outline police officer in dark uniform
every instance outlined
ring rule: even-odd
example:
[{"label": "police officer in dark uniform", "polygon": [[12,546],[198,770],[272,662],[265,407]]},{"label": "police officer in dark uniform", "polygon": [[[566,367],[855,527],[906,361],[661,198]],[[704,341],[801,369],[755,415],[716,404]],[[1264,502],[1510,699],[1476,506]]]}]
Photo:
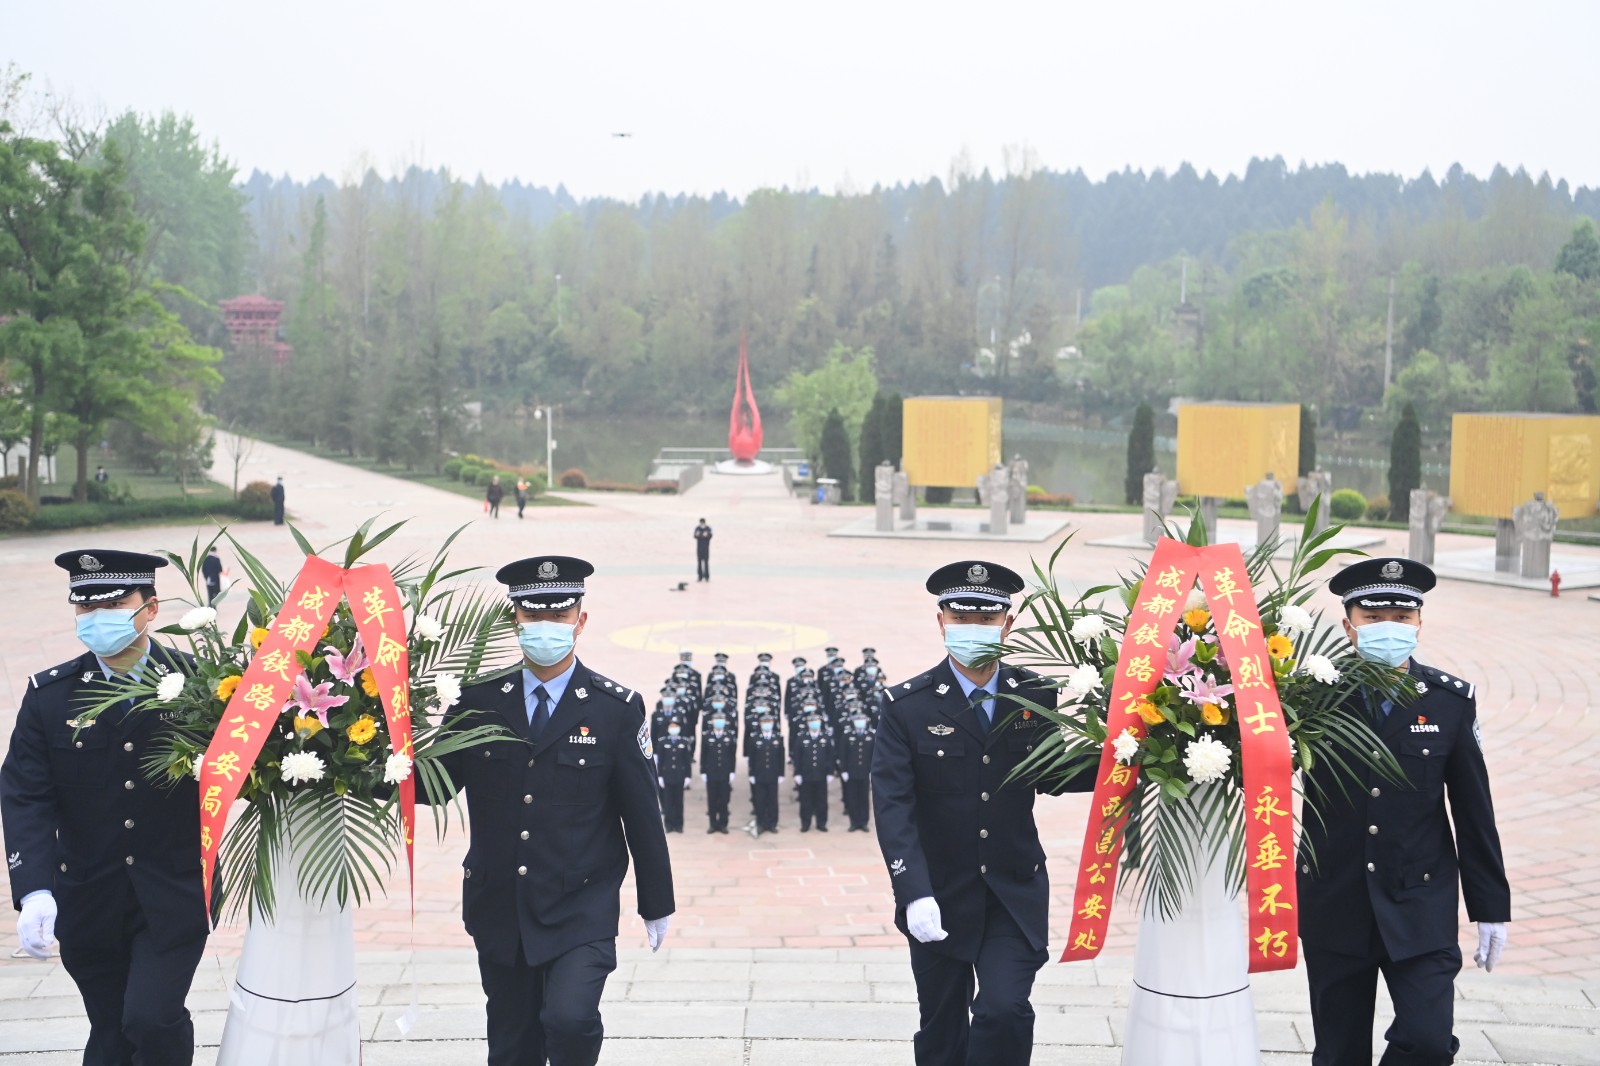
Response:
[{"label": "police officer in dark uniform", "polygon": [[683,716],[677,706],[678,694],[676,689],[669,685],[661,688],[658,700],[650,718],[650,734],[652,747],[660,744],[666,736],[669,723],[673,721],[683,723]]},{"label": "police officer in dark uniform", "polygon": [[705,680],[708,688],[712,684],[719,681],[723,682],[732,699],[736,700],[738,691],[737,679],[727,665],[729,658],[727,653],[718,651],[714,655],[714,665],[708,673]]},{"label": "police officer in dark uniform", "polygon": [[444,757],[452,783],[466,793],[472,835],[463,873],[463,922],[476,944],[487,1003],[488,1063],[492,1066],[594,1066],[604,1037],[599,1005],[606,977],[615,969],[621,883],[633,858],[638,906],[652,951],[659,948],[676,905],[643,701],[637,693],[592,671],[576,657],[575,642],[588,620],[580,605],[591,564],[566,556],[541,556],[508,564],[496,576],[508,586],[524,659],[521,670],[464,688],[461,705],[467,725],[499,724],[514,735]]},{"label": "police officer in dark uniform", "polygon": [[775,684],[777,680],[776,675],[770,665],[773,655],[769,652],[759,652],[757,656],[758,664],[752,671],[747,683],[747,687],[754,686],[760,681],[770,681]]},{"label": "police officer in dark uniform", "polygon": [[693,768],[693,751],[688,737],[684,735],[684,723],[674,720],[668,723],[667,734],[655,751],[657,782],[660,792],[662,812],[666,832],[683,832],[684,792]]},{"label": "police officer in dark uniform", "polygon": [[79,714],[106,695],[97,689],[108,679],[190,672],[189,657],[150,641],[159,607],[153,576],[167,561],[144,553],[92,550],[67,552],[54,561],[69,573],[69,600],[76,611],[78,636],[88,650],[77,658],[30,677],[0,776],[0,811],[21,946],[31,957],[47,959],[51,938],[59,938],[62,964],[79,988],[91,1028],[83,1060],[86,1066],[144,1063],[183,1066],[193,1060],[194,1027],[184,1004],[209,931],[201,874],[198,793],[191,777],[160,788],[147,782],[141,764],[161,724],[161,713],[119,703],[80,723]]},{"label": "police officer in dark uniform", "polygon": [[[1035,787],[1010,775],[1048,735],[1048,721],[1003,697],[1013,695],[1054,708],[1057,692],[1033,672],[993,662],[975,666],[1009,632],[1011,597],[1024,589],[1023,578],[1005,567],[982,561],[962,561],[937,569],[925,583],[940,603],[937,617],[948,655],[929,672],[888,688],[872,764],[872,797],[878,837],[897,903],[896,924],[908,938],[922,1021],[913,1045],[918,1066],[1026,1066],[1031,1056],[1035,1016],[1029,1000],[1036,972],[1046,960],[1049,879],[1033,815]],[[1093,789],[1093,767],[1051,791]]]},{"label": "police officer in dark uniform", "polygon": [[837,742],[844,806],[849,822],[849,831],[867,831],[870,812],[869,787],[875,740],[875,735],[865,708],[858,707],[853,713],[845,731]]},{"label": "police officer in dark uniform", "polygon": [[825,724],[819,712],[807,716],[799,733],[792,741],[792,758],[799,795],[801,831],[808,832],[814,819],[818,832],[827,832],[828,804],[828,785],[832,782],[836,767],[836,757],[833,741],[825,730]]},{"label": "police officer in dark uniform", "polygon": [[680,650],[679,655],[679,662],[675,668],[675,675],[683,678],[692,690],[693,698],[698,702],[703,694],[703,682],[702,675],[693,665],[693,650]]},{"label": "police officer in dark uniform", "polygon": [[801,691],[809,687],[812,676],[806,666],[807,660],[801,656],[796,656],[791,661],[794,671],[793,675],[784,681],[783,713],[792,720],[798,711],[798,696]]},{"label": "police officer in dark uniform", "polygon": [[706,789],[709,825],[707,833],[728,833],[729,806],[738,757],[737,736],[731,726],[731,718],[724,709],[714,708],[708,715],[708,730],[703,737],[700,750],[701,777]]},{"label": "police officer in dark uniform", "polygon": [[1308,975],[1315,1040],[1314,1066],[1370,1065],[1376,981],[1382,973],[1396,1009],[1381,1066],[1445,1066],[1460,1046],[1453,1034],[1453,985],[1463,961],[1458,945],[1458,897],[1464,894],[1468,916],[1480,927],[1476,964],[1492,971],[1505,945],[1510,902],[1471,682],[1416,661],[1424,595],[1436,585],[1429,567],[1405,558],[1363,560],[1335,576],[1328,587],[1345,603],[1345,631],[1360,656],[1404,672],[1420,695],[1404,707],[1375,696],[1357,697],[1358,707],[1407,775],[1403,786],[1371,771],[1363,789],[1347,791],[1325,763],[1310,771],[1319,817],[1304,819],[1299,875],[1300,932]]},{"label": "police officer in dark uniform", "polygon": [[751,782],[755,816],[752,835],[778,832],[778,789],[782,782],[785,770],[785,745],[782,737],[775,728],[776,718],[770,711],[759,716],[754,736],[749,740],[748,772]]}]

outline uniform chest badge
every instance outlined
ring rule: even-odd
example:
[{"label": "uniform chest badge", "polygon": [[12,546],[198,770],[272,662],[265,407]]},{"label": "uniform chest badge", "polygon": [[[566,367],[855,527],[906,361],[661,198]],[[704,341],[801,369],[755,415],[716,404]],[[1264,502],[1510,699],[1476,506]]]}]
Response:
[{"label": "uniform chest badge", "polygon": [[87,671],[81,676],[81,681],[87,683],[93,679],[94,675],[93,671]]},{"label": "uniform chest badge", "polygon": [[1440,727],[1436,724],[1430,724],[1425,716],[1419,715],[1415,724],[1410,727],[1410,732],[1415,733],[1436,733],[1440,732]]},{"label": "uniform chest badge", "polygon": [[946,736],[954,732],[953,728],[947,725],[942,724],[929,725],[927,728],[930,733],[936,736]]},{"label": "uniform chest badge", "polygon": [[1008,678],[1007,683],[1010,688],[1015,689],[1018,687],[1018,681],[1014,678]]},{"label": "uniform chest badge", "polygon": [[587,727],[580,727],[580,735],[568,736],[569,743],[593,745],[597,743],[597,737],[588,735],[589,731]]},{"label": "uniform chest badge", "polygon": [[948,692],[950,687],[948,684],[940,684],[935,691],[942,696]]},{"label": "uniform chest badge", "polygon": [[1422,681],[1416,681],[1416,690],[1419,695],[1425,695],[1428,691],[1428,687],[1426,683]]},{"label": "uniform chest badge", "polygon": [[581,687],[576,690],[576,694],[579,699],[587,699],[587,694],[586,689]]},{"label": "uniform chest badge", "polygon": [[70,718],[65,721],[68,727],[74,729],[86,729],[96,725],[97,719],[84,720],[77,718]]},{"label": "uniform chest badge", "polygon": [[507,681],[501,688],[502,693],[509,694],[512,690],[514,686],[513,682]]}]

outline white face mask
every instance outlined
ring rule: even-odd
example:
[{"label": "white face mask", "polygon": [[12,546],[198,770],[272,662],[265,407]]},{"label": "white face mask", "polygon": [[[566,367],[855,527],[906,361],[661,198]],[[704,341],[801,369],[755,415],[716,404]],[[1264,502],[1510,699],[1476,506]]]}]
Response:
[{"label": "white face mask", "polygon": [[667,731],[669,736],[676,737],[681,734],[681,729],[676,726],[670,726]]}]

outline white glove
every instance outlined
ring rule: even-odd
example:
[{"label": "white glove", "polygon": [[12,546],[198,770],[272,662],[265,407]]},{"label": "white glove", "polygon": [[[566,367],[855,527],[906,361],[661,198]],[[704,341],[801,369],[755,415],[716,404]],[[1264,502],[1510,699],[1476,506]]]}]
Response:
[{"label": "white glove", "polygon": [[18,935],[21,947],[31,957],[42,960],[51,958],[49,946],[55,935],[55,924],[57,916],[57,905],[50,890],[36,890],[24,900],[18,920]]},{"label": "white glove", "polygon": [[841,773],[842,780],[847,782],[849,779],[849,773],[850,772],[846,771]]},{"label": "white glove", "polygon": [[826,777],[826,782],[831,783],[834,779],[834,775],[829,773]]},{"label": "white glove", "polygon": [[[803,776],[797,773],[795,776],[795,783],[798,785],[803,785]],[[780,784],[782,779],[780,777]]]},{"label": "white glove", "polygon": [[663,788],[665,787],[664,781],[663,777],[658,776],[658,787]]},{"label": "white glove", "polygon": [[1478,926],[1479,932],[1479,946],[1473,957],[1477,966],[1491,973],[1499,962],[1503,951],[1507,943],[1507,928],[1505,923],[1489,923],[1479,922]]},{"label": "white glove", "polygon": [[658,951],[668,930],[671,914],[658,919],[644,921],[649,945],[652,952]]},{"label": "white glove", "polygon": [[[784,781],[784,777],[780,775],[777,779],[777,784],[781,786]],[[797,781],[798,784],[798,778]]]},{"label": "white glove", "polygon": [[690,790],[692,783],[692,781],[688,779],[685,779],[682,785],[683,790]]},{"label": "white glove", "polygon": [[702,773],[701,776],[702,781],[705,782],[707,781],[707,775],[704,773]]},{"label": "white glove", "polygon": [[942,927],[939,905],[934,897],[928,896],[912,901],[907,908],[907,926],[912,936],[922,943],[927,943],[945,939],[948,934]]},{"label": "white glove", "polygon": [[728,776],[729,784],[732,785],[735,781],[736,773],[730,772]]}]

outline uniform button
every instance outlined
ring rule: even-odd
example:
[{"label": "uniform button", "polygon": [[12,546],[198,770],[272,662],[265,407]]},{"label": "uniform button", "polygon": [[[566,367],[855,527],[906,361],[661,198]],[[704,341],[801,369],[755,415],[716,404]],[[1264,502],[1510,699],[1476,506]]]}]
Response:
[{"label": "uniform button", "polygon": [[130,741],[124,743],[123,747],[124,751],[130,752],[134,750],[134,744]]},{"label": "uniform button", "polygon": [[988,755],[984,755],[982,759],[983,764],[988,765],[991,761],[991,757]]},{"label": "uniform button", "polygon": [[523,797],[524,804],[532,804],[532,798],[531,794],[528,794]]},{"label": "uniform button", "polygon": [[84,746],[82,740],[74,742],[74,747],[80,749]]},{"label": "uniform button", "polygon": [[1371,796],[1375,798],[1381,796],[1381,789],[1377,787],[1373,787],[1370,791]]},{"label": "uniform button", "polygon": [[129,856],[125,858],[125,864],[130,866],[134,864],[134,857]]},{"label": "uniform button", "polygon": [[980,874],[987,874],[987,865],[980,865]]},{"label": "uniform button", "polygon": [[945,752],[941,749],[936,752],[938,757],[944,757]]},{"label": "uniform button", "polygon": [[483,757],[487,758],[491,757],[490,751],[486,749],[482,753]]},{"label": "uniform button", "polygon": [[578,765],[582,766],[586,765],[586,761],[583,757],[578,760]]},{"label": "uniform button", "polygon": [[1422,755],[1426,757],[1430,754],[1429,749],[1425,748],[1422,751]]},{"label": "uniform button", "polygon": [[125,828],[130,829],[134,827],[135,823],[133,819],[128,819],[124,821]]},{"label": "uniform button", "polygon": [[1375,872],[1375,864],[1370,862],[1366,866],[1368,872]]},{"label": "uniform button", "polygon": [[988,792],[984,792],[980,794],[981,801],[987,802],[990,797]]},{"label": "uniform button", "polygon": [[530,834],[528,830],[523,830],[520,834],[520,839],[525,841],[529,839]]},{"label": "uniform button", "polygon": [[1371,752],[1372,758],[1380,758],[1380,754],[1379,750],[1375,749]]},{"label": "uniform button", "polygon": [[60,866],[60,872],[66,872],[68,868],[66,863],[62,863]]},{"label": "uniform button", "polygon": [[469,868],[464,871],[464,877],[469,880],[472,875],[472,870]]},{"label": "uniform button", "polygon": [[1377,835],[1379,831],[1377,825],[1369,825],[1368,830],[1369,835]]},{"label": "uniform button", "polygon": [[527,866],[519,866],[517,869],[519,876],[525,876],[527,871]]},{"label": "uniform button", "polygon": [[1423,876],[1424,883],[1427,883],[1431,881],[1431,874],[1425,873]]},{"label": "uniform button", "polygon": [[131,780],[127,780],[129,781],[125,781],[124,786],[125,790],[133,790],[135,787],[135,783]]},{"label": "uniform button", "polygon": [[527,766],[531,768],[535,766],[535,761],[537,761],[533,759],[529,759]]},{"label": "uniform button", "polygon": [[980,829],[979,835],[981,839],[987,839],[988,833],[986,829]]},{"label": "uniform button", "polygon": [[1303,864],[1301,868],[1301,872],[1304,873],[1309,874],[1309,864]]}]

